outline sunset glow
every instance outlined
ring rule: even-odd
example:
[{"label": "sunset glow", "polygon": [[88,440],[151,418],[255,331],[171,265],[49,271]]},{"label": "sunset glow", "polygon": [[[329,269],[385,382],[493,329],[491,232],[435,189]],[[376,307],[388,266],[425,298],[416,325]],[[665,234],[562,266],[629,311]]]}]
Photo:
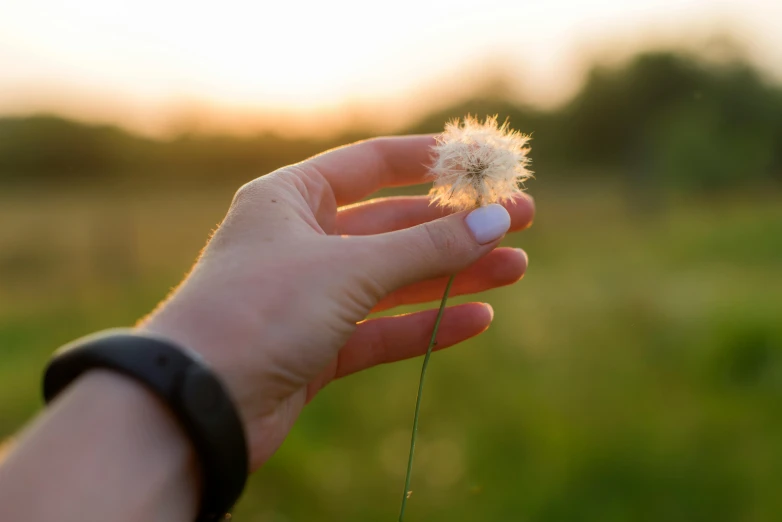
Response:
[{"label": "sunset glow", "polygon": [[382,105],[403,121],[435,98],[453,98],[500,69],[519,81],[518,95],[541,105],[558,103],[574,90],[591,56],[625,52],[655,41],[677,45],[688,39],[704,39],[715,32],[730,31],[760,64],[778,75],[782,69],[782,37],[775,26],[782,17],[782,3],[774,1],[722,1],[640,0],[636,2],[561,0],[523,3],[509,0],[470,1],[328,2],[238,2],[209,3],[136,1],[132,2],[29,0],[0,6],[0,114],[52,111],[100,120],[117,121],[152,132],[163,130],[178,113],[214,111],[211,119],[232,126],[265,113],[271,122],[284,116],[293,124],[311,114],[336,115]]}]

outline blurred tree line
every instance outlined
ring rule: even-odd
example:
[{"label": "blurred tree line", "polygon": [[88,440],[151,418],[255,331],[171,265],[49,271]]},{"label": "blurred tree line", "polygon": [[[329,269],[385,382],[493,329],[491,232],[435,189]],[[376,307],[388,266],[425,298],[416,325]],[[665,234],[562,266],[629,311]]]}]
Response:
[{"label": "blurred tree line", "polygon": [[[686,190],[706,190],[782,181],[782,88],[770,82],[743,59],[716,61],[682,53],[649,51],[618,67],[594,66],[577,96],[557,110],[542,111],[490,95],[479,96],[428,116],[401,132],[439,132],[446,120],[469,113],[480,115],[493,114],[510,118],[513,127],[533,134],[534,164],[535,170],[582,177],[619,177],[636,187],[666,186]],[[236,184],[336,145],[369,136],[358,128],[350,134],[326,139],[287,139],[269,133],[247,138],[224,136],[184,135],[168,141],[140,137],[115,127],[87,125],[50,116],[0,119],[0,183],[41,183],[154,179],[155,183],[207,180]]]}]

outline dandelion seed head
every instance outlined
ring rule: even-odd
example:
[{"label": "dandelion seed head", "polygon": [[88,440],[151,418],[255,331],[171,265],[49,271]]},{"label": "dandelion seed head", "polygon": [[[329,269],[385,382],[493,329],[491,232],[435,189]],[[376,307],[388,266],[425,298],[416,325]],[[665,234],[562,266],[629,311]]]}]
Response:
[{"label": "dandelion seed head", "polygon": [[500,125],[496,116],[488,117],[482,122],[469,115],[461,121],[455,120],[446,124],[444,132],[437,139],[437,144],[433,147],[434,161],[429,171],[435,182],[429,194],[433,204],[460,210],[504,201],[523,191],[523,182],[532,177],[532,172],[526,168],[531,160],[527,157],[530,137],[510,128],[507,121]]}]

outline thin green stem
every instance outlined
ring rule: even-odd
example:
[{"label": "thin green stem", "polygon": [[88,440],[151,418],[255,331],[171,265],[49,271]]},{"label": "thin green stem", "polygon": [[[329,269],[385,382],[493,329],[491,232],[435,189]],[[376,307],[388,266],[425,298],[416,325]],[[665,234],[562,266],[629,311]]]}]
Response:
[{"label": "thin green stem", "polygon": [[436,343],[436,338],[440,323],[443,315],[450,290],[455,277],[454,274],[449,280],[446,286],[434,325],[432,335],[423,361],[416,402],[412,431],[410,449],[408,461],[404,488],[399,517],[399,522],[403,522],[407,501],[411,493],[410,486],[413,461],[418,428],[420,408],[425,377],[429,361],[433,348]]}]

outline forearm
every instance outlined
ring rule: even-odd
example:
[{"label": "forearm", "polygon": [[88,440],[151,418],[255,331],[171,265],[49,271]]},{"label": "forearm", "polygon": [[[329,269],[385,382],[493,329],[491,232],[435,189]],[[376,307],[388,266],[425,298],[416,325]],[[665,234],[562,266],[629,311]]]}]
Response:
[{"label": "forearm", "polygon": [[16,447],[0,468],[0,520],[25,520],[29,522],[154,521],[192,521],[195,517],[199,495],[197,463],[189,442],[162,402],[135,381],[109,371],[91,371],[70,386],[22,435]]}]

